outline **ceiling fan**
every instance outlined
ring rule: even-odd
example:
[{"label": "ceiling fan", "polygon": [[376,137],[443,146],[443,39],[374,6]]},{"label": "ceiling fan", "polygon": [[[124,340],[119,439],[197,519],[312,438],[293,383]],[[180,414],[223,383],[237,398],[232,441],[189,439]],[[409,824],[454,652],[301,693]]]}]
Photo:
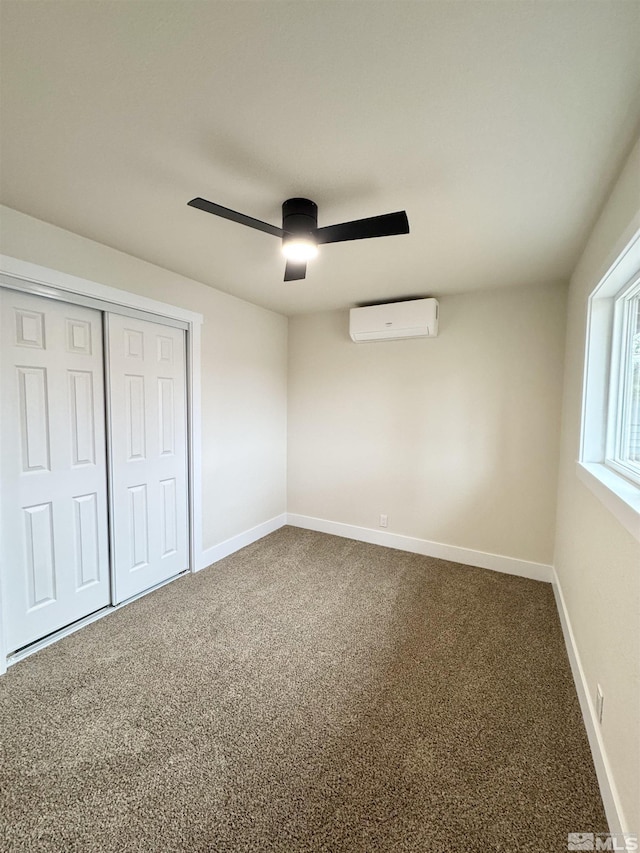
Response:
[{"label": "ceiling fan", "polygon": [[281,228],[227,208],[199,197],[189,201],[188,205],[221,217],[273,235],[282,239],[282,250],[287,261],[285,270],[284,281],[300,280],[305,278],[307,261],[317,256],[319,244],[340,242],[409,233],[408,219],[405,211],[401,211],[317,228],[317,206],[313,201],[303,198],[290,198],[282,204],[282,224]]}]

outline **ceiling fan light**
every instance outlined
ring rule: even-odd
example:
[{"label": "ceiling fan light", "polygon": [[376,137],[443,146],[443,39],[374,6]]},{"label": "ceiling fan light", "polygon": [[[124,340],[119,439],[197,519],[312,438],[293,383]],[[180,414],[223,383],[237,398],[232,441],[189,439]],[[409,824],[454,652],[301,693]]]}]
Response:
[{"label": "ceiling fan light", "polygon": [[312,238],[295,238],[283,241],[282,252],[286,259],[295,262],[306,262],[318,256],[318,247]]}]

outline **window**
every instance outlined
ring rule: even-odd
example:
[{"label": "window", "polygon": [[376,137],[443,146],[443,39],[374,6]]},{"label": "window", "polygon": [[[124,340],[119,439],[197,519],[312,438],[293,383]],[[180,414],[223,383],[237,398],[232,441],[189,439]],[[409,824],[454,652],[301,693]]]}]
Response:
[{"label": "window", "polygon": [[614,301],[614,330],[612,345],[609,397],[609,414],[607,434],[607,449],[606,464],[640,486],[640,279],[623,290]]},{"label": "window", "polygon": [[578,476],[640,542],[640,234],[639,230],[589,297],[580,455],[577,465]]}]

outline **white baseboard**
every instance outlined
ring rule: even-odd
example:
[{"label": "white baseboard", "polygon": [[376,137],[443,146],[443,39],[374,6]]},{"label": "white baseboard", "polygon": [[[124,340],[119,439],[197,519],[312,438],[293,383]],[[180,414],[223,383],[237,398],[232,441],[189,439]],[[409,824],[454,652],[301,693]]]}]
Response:
[{"label": "white baseboard", "polygon": [[302,515],[287,513],[287,521],[289,525],[340,536],[382,546],[410,552],[536,580],[551,583],[553,579],[553,566],[500,555],[493,554],[374,529],[361,527]]},{"label": "white baseboard", "polygon": [[615,835],[623,835],[629,831],[606,752],[597,715],[584,672],[558,577],[554,568],[553,573],[553,588],[562,629],[575,685],[590,746],[605,811],[610,832]]},{"label": "white baseboard", "polygon": [[273,532],[286,524],[286,513],[283,513],[262,523],[201,552],[197,564],[197,571],[201,570],[242,548],[256,541]]}]

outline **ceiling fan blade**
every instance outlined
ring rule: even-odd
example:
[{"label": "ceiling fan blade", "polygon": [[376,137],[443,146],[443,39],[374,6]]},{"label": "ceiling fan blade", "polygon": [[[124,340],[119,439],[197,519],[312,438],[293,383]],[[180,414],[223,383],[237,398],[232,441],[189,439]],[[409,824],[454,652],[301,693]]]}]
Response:
[{"label": "ceiling fan blade", "polygon": [[331,243],[409,233],[409,225],[406,211],[400,211],[383,215],[328,226],[318,229],[314,232],[317,244]]},{"label": "ceiling fan blade", "polygon": [[306,276],[306,261],[299,262],[288,260],[285,268],[284,281],[304,280]]},{"label": "ceiling fan blade", "polygon": [[282,238],[285,232],[280,228],[270,224],[227,208],[202,198],[198,197],[189,201],[188,205],[229,220],[264,232]]}]

